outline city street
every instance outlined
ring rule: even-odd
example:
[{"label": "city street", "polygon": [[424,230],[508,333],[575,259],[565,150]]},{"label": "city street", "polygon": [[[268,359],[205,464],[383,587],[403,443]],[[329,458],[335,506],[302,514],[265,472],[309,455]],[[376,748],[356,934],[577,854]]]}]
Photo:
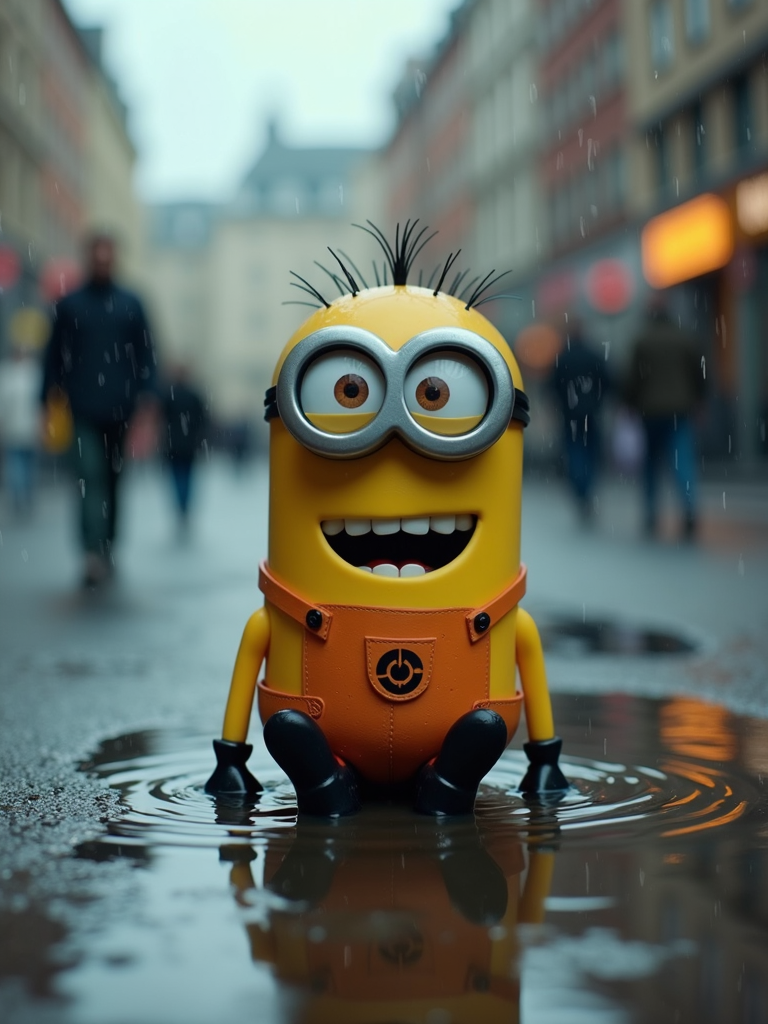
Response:
[{"label": "city street", "polygon": [[[105,764],[130,748],[116,738],[135,736],[146,772],[181,761],[198,788],[212,762],[209,742],[219,731],[231,666],[245,619],[261,603],[256,569],[266,550],[267,465],[257,462],[239,473],[224,458],[202,465],[191,533],[185,540],[176,536],[169,483],[153,465],[129,465],[116,579],[103,593],[79,590],[72,495],[64,480],[44,486],[31,522],[15,522],[6,510],[0,520],[0,816],[0,1014],[10,1022],[213,1021],[219,1008],[235,1009],[251,990],[242,975],[240,930],[226,929],[236,905],[212,895],[227,889],[226,870],[208,850],[205,868],[197,868],[196,851],[164,840],[133,839],[126,848],[99,846],[99,839],[131,802],[124,777],[109,787],[97,770],[78,771],[80,763]],[[579,526],[560,482],[534,478],[525,483],[522,555],[529,568],[528,606],[544,632],[556,714],[563,708],[566,759],[570,755],[630,764],[649,753],[603,710],[621,694],[653,722],[657,700],[696,698],[718,704],[740,734],[765,737],[768,717],[768,487],[711,481],[704,486],[701,542],[691,546],[675,541],[671,505],[666,538],[656,543],[641,539],[636,485],[611,481],[602,486],[594,529]],[[290,997],[263,972],[251,980],[262,1001],[247,1019],[299,1020]],[[289,814],[290,790],[264,751],[255,725],[253,762],[276,788],[278,812]],[[763,742],[751,746],[749,806],[765,822],[765,797],[756,797],[767,763]],[[548,1017],[540,1002],[547,983],[532,953],[526,998],[539,998],[540,1020],[581,1020],[577,1015]],[[218,936],[215,956],[190,940],[210,930]],[[747,840],[765,867],[765,835]],[[587,730],[579,724],[586,708],[595,708]],[[761,931],[756,948],[765,956],[767,931]],[[200,982],[213,955],[209,987]]]}]

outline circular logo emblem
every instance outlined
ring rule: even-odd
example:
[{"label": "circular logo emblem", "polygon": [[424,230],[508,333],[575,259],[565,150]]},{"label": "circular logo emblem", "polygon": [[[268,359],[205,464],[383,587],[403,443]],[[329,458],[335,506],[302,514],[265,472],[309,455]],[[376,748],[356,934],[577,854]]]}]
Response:
[{"label": "circular logo emblem", "polygon": [[379,658],[376,668],[376,675],[379,685],[387,692],[397,696],[404,696],[411,693],[421,684],[423,675],[423,664],[421,658],[414,652],[404,648],[396,648],[388,651]]}]

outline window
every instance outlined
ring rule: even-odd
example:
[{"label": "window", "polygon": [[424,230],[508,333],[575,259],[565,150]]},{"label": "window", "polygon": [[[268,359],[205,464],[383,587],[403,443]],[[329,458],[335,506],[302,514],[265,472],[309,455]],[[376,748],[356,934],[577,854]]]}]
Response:
[{"label": "window", "polygon": [[663,71],[670,67],[674,58],[674,35],[673,12],[670,0],[654,0],[649,9],[650,23],[651,58],[654,71]]},{"label": "window", "polygon": [[686,0],[685,7],[686,32],[689,43],[697,44],[702,43],[710,34],[710,17],[709,0]]},{"label": "window", "polygon": [[707,39],[710,34],[710,0],[685,0],[685,31],[689,43],[701,43]]},{"label": "window", "polygon": [[602,51],[602,75],[604,88],[608,91],[612,91],[622,81],[624,59],[622,38],[617,31],[613,31],[605,40]]},{"label": "window", "polygon": [[695,180],[699,182],[703,177],[706,165],[706,153],[703,103],[699,100],[694,105],[692,112],[692,125],[693,167]]},{"label": "window", "polygon": [[655,156],[656,180],[659,191],[664,192],[670,187],[672,178],[671,172],[669,146],[668,137],[662,126],[660,126],[648,136],[649,147]]},{"label": "window", "polygon": [[752,147],[752,104],[749,79],[745,74],[734,79],[733,84],[733,106],[734,116],[733,120],[736,150],[742,152]]}]

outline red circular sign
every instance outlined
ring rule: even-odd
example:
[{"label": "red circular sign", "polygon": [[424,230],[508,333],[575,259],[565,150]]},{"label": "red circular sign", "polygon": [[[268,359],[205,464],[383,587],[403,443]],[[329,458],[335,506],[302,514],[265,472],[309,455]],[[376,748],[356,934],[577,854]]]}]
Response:
[{"label": "red circular sign", "polygon": [[626,309],[630,302],[634,291],[633,275],[627,265],[619,259],[606,259],[596,262],[587,273],[585,287],[587,296],[593,307],[601,313],[610,314],[619,313]]},{"label": "red circular sign", "polygon": [[18,280],[21,270],[21,262],[15,250],[9,247],[5,246],[0,248],[0,288],[5,289],[12,287]]}]

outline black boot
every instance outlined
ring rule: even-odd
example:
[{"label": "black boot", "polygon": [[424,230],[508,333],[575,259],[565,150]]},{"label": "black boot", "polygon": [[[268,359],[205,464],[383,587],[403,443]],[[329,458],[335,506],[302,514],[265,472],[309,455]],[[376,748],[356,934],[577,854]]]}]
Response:
[{"label": "black boot", "polygon": [[264,789],[246,767],[246,762],[252,751],[252,745],[246,743],[223,740],[213,740],[213,745],[218,765],[204,787],[209,795],[231,798],[251,799]]},{"label": "black boot", "polygon": [[559,767],[558,761],[562,743],[558,736],[551,739],[524,743],[523,748],[529,760],[529,766],[519,788],[526,798],[538,798],[546,801],[554,798],[559,799],[569,789],[570,785]]},{"label": "black boot", "polygon": [[338,763],[322,730],[306,713],[294,710],[282,710],[271,716],[264,727],[264,741],[271,755],[288,776],[296,791],[299,813],[319,817],[338,817],[356,813],[360,807],[355,776],[351,769]]},{"label": "black boot", "polygon": [[486,709],[478,709],[467,713],[457,720],[446,735],[439,754],[434,763],[423,768],[418,779],[414,806],[418,813],[433,815],[464,815],[472,813],[478,788],[482,779],[499,759],[507,744],[507,734],[505,722],[496,712]]}]

